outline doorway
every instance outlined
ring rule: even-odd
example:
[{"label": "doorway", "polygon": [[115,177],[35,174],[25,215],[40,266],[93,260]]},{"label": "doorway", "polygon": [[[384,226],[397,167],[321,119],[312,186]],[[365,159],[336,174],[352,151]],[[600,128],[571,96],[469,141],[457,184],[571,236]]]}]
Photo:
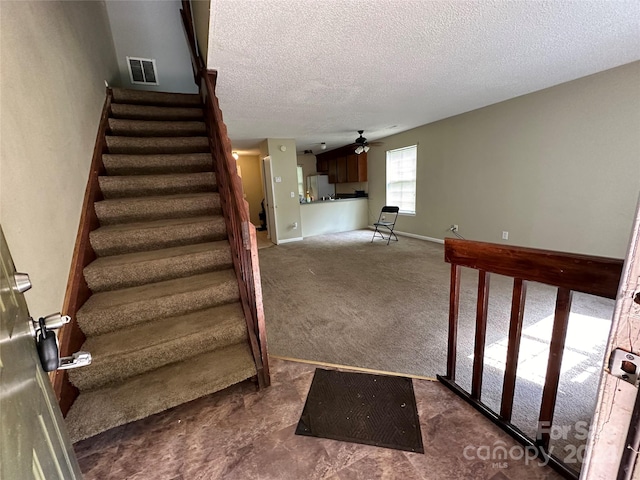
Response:
[{"label": "doorway", "polygon": [[278,245],[277,216],[277,205],[275,205],[274,186],[274,181],[271,161],[273,160],[268,156],[262,159],[263,189],[265,193],[265,209],[267,224],[267,236],[274,244]]}]

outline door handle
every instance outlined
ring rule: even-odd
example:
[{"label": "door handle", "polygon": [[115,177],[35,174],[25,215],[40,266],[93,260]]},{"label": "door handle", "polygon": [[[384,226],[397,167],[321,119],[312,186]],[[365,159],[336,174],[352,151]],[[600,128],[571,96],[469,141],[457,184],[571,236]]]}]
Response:
[{"label": "door handle", "polygon": [[72,356],[59,358],[59,347],[57,337],[53,330],[58,329],[70,322],[71,318],[68,316],[57,313],[40,318],[37,322],[32,319],[29,320],[33,336],[35,337],[38,354],[44,371],[48,372],[59,369],[70,369],[88,365],[92,363],[92,357],[90,353],[82,351],[74,353]]}]

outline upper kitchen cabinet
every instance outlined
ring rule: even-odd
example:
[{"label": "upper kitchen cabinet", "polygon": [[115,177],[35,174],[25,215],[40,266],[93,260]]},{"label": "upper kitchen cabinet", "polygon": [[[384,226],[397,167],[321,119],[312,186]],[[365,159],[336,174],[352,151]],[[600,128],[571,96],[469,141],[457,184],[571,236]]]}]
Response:
[{"label": "upper kitchen cabinet", "polygon": [[321,155],[317,155],[316,160],[317,165],[316,166],[316,171],[319,173],[323,173],[328,174],[329,170],[329,165],[328,158],[324,157],[321,158]]},{"label": "upper kitchen cabinet", "polygon": [[347,157],[341,156],[337,158],[337,183],[348,183],[347,174]]},{"label": "upper kitchen cabinet", "polygon": [[367,153],[363,153],[359,155],[353,154],[347,156],[347,182],[367,182]]},{"label": "upper kitchen cabinet", "polygon": [[330,183],[342,183],[363,182],[367,182],[367,154],[363,153],[357,156],[353,151],[353,146],[348,146],[320,154],[316,156],[316,169],[318,173],[323,173],[328,174]]},{"label": "upper kitchen cabinet", "polygon": [[327,166],[328,164],[327,173],[329,177],[329,183],[333,184],[338,183],[337,170],[337,158],[332,158],[327,160]]}]

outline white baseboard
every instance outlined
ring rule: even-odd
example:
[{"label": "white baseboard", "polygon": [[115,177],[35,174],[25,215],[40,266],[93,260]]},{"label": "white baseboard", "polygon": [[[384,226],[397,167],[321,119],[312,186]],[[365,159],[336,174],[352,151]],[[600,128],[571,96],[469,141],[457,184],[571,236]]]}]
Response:
[{"label": "white baseboard", "polygon": [[296,237],[294,238],[286,239],[278,240],[278,241],[277,245],[282,244],[294,242],[303,240],[303,237]]},{"label": "white baseboard", "polygon": [[[443,239],[439,239],[437,238],[419,235],[411,233],[394,230],[394,234],[395,233],[399,235],[426,241],[435,242],[433,243],[443,244],[445,243]],[[371,230],[375,230],[375,226],[370,225],[367,227]]]}]

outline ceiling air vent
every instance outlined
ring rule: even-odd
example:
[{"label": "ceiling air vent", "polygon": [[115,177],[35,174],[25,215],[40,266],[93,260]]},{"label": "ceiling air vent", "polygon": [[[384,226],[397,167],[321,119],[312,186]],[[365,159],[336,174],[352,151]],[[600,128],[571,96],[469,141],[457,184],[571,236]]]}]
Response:
[{"label": "ceiling air vent", "polygon": [[135,84],[158,85],[159,83],[157,79],[155,59],[148,59],[132,57],[127,57],[127,62],[131,83]]}]

